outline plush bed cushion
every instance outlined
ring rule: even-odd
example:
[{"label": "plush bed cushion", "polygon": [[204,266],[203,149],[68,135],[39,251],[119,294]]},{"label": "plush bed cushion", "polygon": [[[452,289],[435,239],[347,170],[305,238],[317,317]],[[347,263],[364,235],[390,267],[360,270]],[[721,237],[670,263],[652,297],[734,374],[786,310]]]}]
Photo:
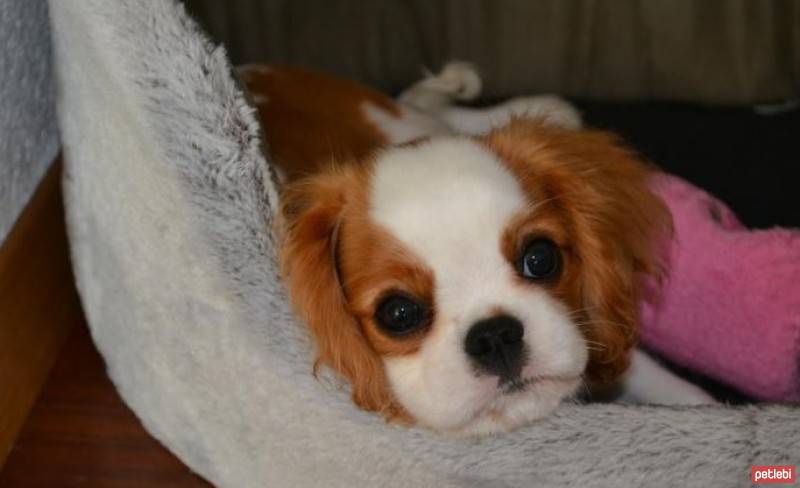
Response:
[{"label": "plush bed cushion", "polygon": [[357,410],[329,375],[318,381],[311,374],[311,347],[303,328],[291,316],[276,271],[271,224],[277,197],[262,150],[255,116],[232,79],[225,51],[210,44],[178,4],[170,0],[54,0],[50,2],[59,80],[59,121],[64,142],[66,207],[76,278],[94,339],[103,355],[114,383],[148,430],[197,472],[222,487],[305,486],[634,486],[655,484],[689,486],[749,486],[750,464],[788,464],[800,458],[800,416],[797,408],[781,406],[678,408],[605,405],[567,406],[548,419],[512,433],[470,441],[441,438],[424,431],[389,426],[376,416]]}]

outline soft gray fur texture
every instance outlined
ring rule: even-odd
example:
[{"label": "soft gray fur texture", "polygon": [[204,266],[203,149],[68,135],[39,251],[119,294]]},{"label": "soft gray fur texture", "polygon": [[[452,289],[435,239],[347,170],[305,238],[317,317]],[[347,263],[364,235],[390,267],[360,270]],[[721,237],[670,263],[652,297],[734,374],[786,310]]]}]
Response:
[{"label": "soft gray fur texture", "polygon": [[51,71],[51,43],[46,0],[2,0],[0,4],[0,246],[56,154],[59,146],[58,131],[55,113],[55,93]]},{"label": "soft gray fur texture", "polygon": [[732,408],[720,407],[675,408],[609,405],[568,405],[546,420],[509,434],[474,440],[444,439],[428,432],[386,425],[381,418],[358,410],[329,376],[317,381],[311,374],[311,347],[303,328],[291,317],[278,277],[270,226],[277,196],[262,151],[255,115],[232,78],[224,50],[210,44],[173,0],[50,0],[60,86],[59,117],[67,162],[65,188],[73,257],[79,288],[95,341],[105,357],[112,379],[149,431],[199,473],[221,487],[509,486],[748,486],[751,464],[790,464],[800,460],[800,410],[781,406]]}]

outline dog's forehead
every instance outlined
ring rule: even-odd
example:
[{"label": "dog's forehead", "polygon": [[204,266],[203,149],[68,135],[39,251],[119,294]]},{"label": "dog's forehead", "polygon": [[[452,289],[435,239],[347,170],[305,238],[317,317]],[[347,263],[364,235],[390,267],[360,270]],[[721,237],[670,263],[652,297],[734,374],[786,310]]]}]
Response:
[{"label": "dog's forehead", "polygon": [[497,156],[484,146],[472,140],[464,138],[435,140],[409,147],[394,148],[376,158],[370,193],[370,217],[423,258],[431,258],[459,248],[463,249],[479,242],[488,242],[495,251],[498,238],[513,217],[528,206],[528,201],[518,181]]}]

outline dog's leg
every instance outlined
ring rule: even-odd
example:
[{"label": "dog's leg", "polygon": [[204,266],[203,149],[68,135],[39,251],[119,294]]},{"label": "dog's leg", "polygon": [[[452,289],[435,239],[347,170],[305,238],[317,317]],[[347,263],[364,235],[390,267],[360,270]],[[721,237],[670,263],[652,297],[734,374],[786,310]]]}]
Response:
[{"label": "dog's leg", "polygon": [[453,132],[470,135],[481,135],[505,124],[513,117],[526,117],[539,119],[545,123],[571,128],[579,128],[581,124],[580,112],[568,102],[554,95],[546,95],[518,97],[494,106],[483,108],[472,108],[455,106],[456,101],[470,101],[479,95],[482,83],[476,68],[471,64],[457,61],[448,63],[437,75],[430,74],[404,91],[396,100],[402,105],[437,118],[446,124]]},{"label": "dog's leg", "polygon": [[691,405],[716,403],[713,397],[697,386],[677,376],[659,364],[644,352],[637,349],[633,353],[631,366],[624,379],[622,396],[617,400],[623,402],[636,403],[659,404]]},{"label": "dog's leg", "polygon": [[538,119],[544,123],[572,129],[577,129],[581,127],[581,116],[577,109],[567,101],[555,95],[541,95],[535,96],[513,98],[503,103],[482,109],[453,106],[445,107],[439,116],[451,127],[454,132],[472,135],[481,135],[487,133],[493,129],[505,125],[513,117]]}]

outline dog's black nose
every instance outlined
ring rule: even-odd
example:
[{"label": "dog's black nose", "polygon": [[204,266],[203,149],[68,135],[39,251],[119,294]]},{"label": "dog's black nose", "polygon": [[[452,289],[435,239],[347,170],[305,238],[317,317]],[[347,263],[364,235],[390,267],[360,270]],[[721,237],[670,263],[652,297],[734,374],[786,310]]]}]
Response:
[{"label": "dog's black nose", "polygon": [[522,323],[517,319],[508,315],[498,315],[480,321],[474,324],[469,331],[465,340],[465,351],[475,361],[479,371],[498,376],[503,380],[510,380],[519,377],[523,365],[525,352],[523,339],[524,331]]}]

